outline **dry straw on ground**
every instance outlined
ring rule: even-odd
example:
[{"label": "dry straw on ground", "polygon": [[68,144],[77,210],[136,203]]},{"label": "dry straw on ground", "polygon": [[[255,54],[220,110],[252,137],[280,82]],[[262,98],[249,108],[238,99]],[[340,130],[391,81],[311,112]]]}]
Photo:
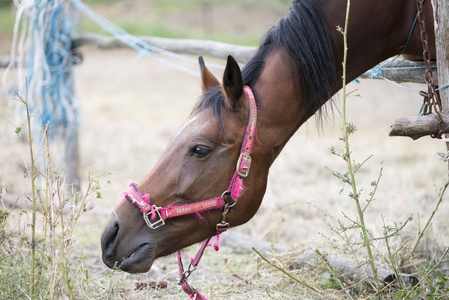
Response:
[{"label": "dry straw on ground", "polygon": [[[85,62],[76,69],[76,86],[83,113],[83,120],[80,132],[82,165],[85,179],[89,171],[96,175],[111,174],[100,177],[102,181],[111,183],[101,193],[103,198],[95,203],[98,208],[111,209],[128,180],[140,180],[151,170],[171,136],[187,117],[200,93],[200,80],[164,67],[151,60],[144,60],[134,63],[134,54],[126,50],[103,52],[93,49],[85,49]],[[360,184],[368,187],[371,181],[377,178],[380,167],[384,167],[383,176],[375,200],[366,213],[367,228],[376,236],[383,236],[383,220],[389,225],[406,221],[411,214],[413,219],[402,238],[415,237],[419,219],[424,220],[431,213],[440,188],[447,181],[447,167],[436,154],[444,149],[442,142],[425,138],[417,141],[388,137],[388,129],[396,117],[416,115],[421,101],[416,93],[408,92],[386,82],[365,80],[358,84],[353,83],[348,87],[361,97],[349,97],[349,119],[359,127],[350,144],[359,161],[373,153],[373,157],[359,174]],[[312,120],[293,137],[271,169],[268,189],[262,206],[254,219],[235,230],[256,239],[292,247],[307,248],[329,246],[336,236],[328,225],[337,226],[343,211],[349,218],[356,218],[351,204],[340,192],[342,185],[326,168],[340,170],[345,166],[333,157],[327,148],[337,144],[340,133],[340,116],[336,110],[334,120],[327,123],[321,133]],[[243,298],[266,299],[270,296],[301,299],[316,297],[256,260],[256,255],[234,250],[227,245],[219,254],[208,252],[200,271],[192,276],[192,283],[203,291],[210,291],[214,299]],[[113,298],[128,297],[144,297],[168,299],[184,298],[176,284],[176,268],[173,257],[156,262],[154,274],[129,276],[121,273],[110,274],[100,260],[99,238],[104,218],[87,214],[81,218],[76,235],[77,242],[84,250],[85,267]],[[8,185],[8,193],[19,195],[29,192],[29,182],[24,176],[24,161],[28,160],[27,147],[16,140],[14,127],[24,125],[17,123],[7,102],[0,101],[0,175],[3,185]],[[448,203],[444,200],[435,217],[422,252],[422,258],[438,260],[448,238]],[[159,275],[170,284],[167,290],[132,292],[132,280],[153,279]],[[388,265],[380,258],[386,254],[385,243],[378,242],[374,249],[382,266]],[[298,275],[308,282],[316,283],[305,271]],[[127,143],[131,135],[133,144]]]}]

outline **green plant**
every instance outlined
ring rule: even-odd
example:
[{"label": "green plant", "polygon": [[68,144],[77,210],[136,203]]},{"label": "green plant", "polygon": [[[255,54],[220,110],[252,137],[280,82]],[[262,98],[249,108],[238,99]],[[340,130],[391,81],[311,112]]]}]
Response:
[{"label": "green plant", "polygon": [[[342,33],[344,44],[343,61],[342,90],[342,134],[343,150],[338,153],[332,146],[330,150],[333,154],[339,156],[346,162],[347,170],[345,173],[341,173],[334,171],[331,172],[344,183],[350,186],[349,196],[354,202],[357,210],[358,220],[351,220],[346,217],[351,223],[350,228],[360,228],[362,240],[368,256],[368,262],[371,268],[373,275],[373,279],[377,288],[379,285],[377,274],[377,269],[374,260],[374,256],[371,248],[370,237],[365,222],[364,215],[364,211],[371,201],[372,201],[381,177],[381,174],[377,181],[371,182],[374,189],[370,194],[370,198],[367,202],[366,207],[362,208],[360,196],[362,191],[358,189],[355,173],[371,158],[371,156],[364,160],[362,163],[358,164],[353,161],[350,146],[349,137],[357,130],[354,124],[348,122],[347,113],[346,69],[347,63],[347,33],[349,20],[350,4],[350,0],[348,0],[347,5],[345,23],[344,28],[337,29]],[[343,226],[342,227],[345,231],[348,227]]]}]

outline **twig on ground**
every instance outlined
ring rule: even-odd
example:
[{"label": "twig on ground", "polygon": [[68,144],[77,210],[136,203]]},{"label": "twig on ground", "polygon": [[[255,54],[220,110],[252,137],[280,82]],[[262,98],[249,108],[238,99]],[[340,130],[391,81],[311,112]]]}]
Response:
[{"label": "twig on ground", "polygon": [[400,263],[399,266],[402,266],[404,262],[408,260],[413,257],[413,255],[416,250],[419,243],[424,235],[424,234],[428,229],[430,225],[430,224],[434,217],[442,201],[443,196],[449,184],[449,182],[447,182],[441,189],[434,208],[432,212],[423,229],[421,231],[418,227],[418,234],[408,255],[405,256]]},{"label": "twig on ground", "polygon": [[291,274],[284,268],[277,265],[271,262],[256,249],[252,246],[252,250],[263,260],[271,266],[275,268],[283,273],[288,277],[297,283],[304,287],[309,289],[314,292],[324,297],[335,299],[341,299],[333,295],[330,295],[321,291],[308,283],[298,278],[297,278]]},{"label": "twig on ground", "polygon": [[419,287],[420,283],[424,280],[428,278],[431,273],[440,265],[449,251],[449,247],[447,247],[443,253],[440,259],[429,269],[413,287],[405,296],[403,299],[404,300],[409,298],[416,287]]},{"label": "twig on ground", "polygon": [[338,282],[341,288],[346,294],[350,299],[354,299],[353,298],[347,290],[346,288],[347,286],[351,286],[351,283],[347,281],[346,280],[343,276],[339,276],[341,275],[331,266],[326,256],[321,253],[317,248],[315,251],[315,252],[321,259],[325,264],[327,268]]}]

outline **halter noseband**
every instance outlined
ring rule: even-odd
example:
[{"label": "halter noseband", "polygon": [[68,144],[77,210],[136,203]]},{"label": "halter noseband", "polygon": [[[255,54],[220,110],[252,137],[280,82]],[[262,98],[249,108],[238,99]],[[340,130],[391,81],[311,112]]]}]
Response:
[{"label": "halter noseband", "polygon": [[[221,222],[217,223],[215,236],[218,239],[214,249],[218,251],[218,243],[219,235],[227,230],[231,226],[225,219],[231,207],[235,206],[239,197],[243,194],[244,190],[243,179],[247,177],[249,173],[251,165],[251,155],[254,143],[256,133],[257,111],[257,107],[254,95],[250,86],[245,86],[244,91],[249,104],[249,117],[235,171],[231,179],[228,189],[219,197],[214,198],[180,206],[175,206],[159,207],[150,203],[150,195],[141,193],[135,183],[130,183],[128,189],[122,194],[126,199],[139,208],[147,225],[152,229],[156,229],[164,225],[166,219],[191,214],[195,214],[214,209],[223,209]],[[183,291],[188,294],[190,298],[207,300],[207,298],[188,284],[187,280],[191,273],[197,268],[206,247],[210,245],[211,236],[203,241],[196,255],[192,258],[188,269],[184,270],[180,250],[177,251],[177,260],[179,268],[180,279],[179,283],[182,287]]]}]

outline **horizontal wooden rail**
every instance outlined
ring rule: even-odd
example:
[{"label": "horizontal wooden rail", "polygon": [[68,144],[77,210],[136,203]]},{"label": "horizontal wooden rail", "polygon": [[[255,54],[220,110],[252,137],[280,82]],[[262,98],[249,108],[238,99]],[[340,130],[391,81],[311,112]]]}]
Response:
[{"label": "horizontal wooden rail", "polygon": [[[417,83],[426,83],[424,82],[426,67],[424,61],[410,61],[403,59],[397,59],[392,61],[383,67],[379,68],[378,66],[382,66],[384,62],[375,67],[361,75],[360,78],[382,79],[382,77],[400,83],[406,82]],[[434,82],[438,85],[438,79],[437,72],[433,71],[434,78]],[[436,62],[432,62],[431,66],[433,70],[437,70]]]},{"label": "horizontal wooden rail", "polygon": [[[236,60],[242,63],[246,63],[257,52],[257,47],[242,46],[206,40],[190,39],[176,39],[146,36],[140,36],[139,39],[151,45],[177,54],[198,55],[210,56],[216,58],[225,59],[228,55],[232,55]],[[413,62],[402,59],[398,59],[381,68],[376,67],[360,76],[360,78],[367,78],[380,79],[378,75],[392,81],[399,82],[405,82],[424,83],[425,71],[425,64],[422,62]],[[89,45],[104,49],[128,48],[128,46],[122,42],[117,37],[101,35],[102,34],[87,33],[73,40],[73,46],[76,48]],[[6,68],[10,62],[10,57],[0,56],[0,68]],[[435,63],[432,67],[436,68]],[[437,77],[434,81],[437,82]]]},{"label": "horizontal wooden rail", "polygon": [[[188,39],[176,39],[145,36],[137,37],[144,42],[167,51],[179,54],[200,55],[210,56],[218,58],[225,59],[228,55],[232,55],[237,61],[244,63],[248,61],[257,52],[257,47],[241,46],[208,40]],[[73,41],[75,47],[87,45],[93,45],[101,49],[127,48],[128,46],[121,41],[116,37],[89,33],[81,36]]]}]

